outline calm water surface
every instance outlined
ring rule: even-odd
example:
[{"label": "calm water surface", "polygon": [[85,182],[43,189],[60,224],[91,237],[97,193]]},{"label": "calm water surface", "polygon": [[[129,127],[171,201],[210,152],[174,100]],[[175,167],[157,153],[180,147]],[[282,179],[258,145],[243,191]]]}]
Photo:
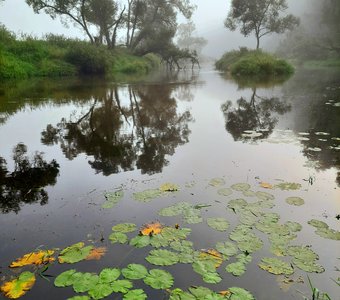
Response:
[{"label": "calm water surface", "polygon": [[[186,225],[180,217],[162,217],[157,214],[160,209],[181,201],[210,204],[202,212],[203,217],[225,217],[231,222],[231,229],[238,223],[236,215],[226,209],[228,200],[243,197],[236,192],[228,198],[218,195],[215,188],[207,185],[212,178],[224,178],[226,188],[235,183],[248,182],[254,190],[266,191],[275,195],[275,211],[280,214],[282,223],[289,220],[299,222],[303,228],[294,244],[311,245],[327,272],[309,275],[314,284],[335,299],[339,299],[339,287],[331,280],[339,277],[339,242],[318,237],[307,222],[312,219],[322,220],[335,230],[340,230],[340,221],[335,218],[340,212],[340,106],[340,73],[332,70],[318,71],[299,70],[291,79],[282,84],[267,83],[258,85],[236,82],[214,71],[206,69],[199,71],[176,74],[157,74],[143,80],[126,80],[110,81],[98,79],[33,80],[0,86],[0,182],[1,186],[0,209],[0,279],[18,273],[7,268],[11,261],[38,248],[63,248],[80,241],[91,241],[97,246],[108,246],[108,252],[100,261],[86,261],[70,266],[56,264],[50,267],[46,274],[56,276],[66,269],[75,268],[80,271],[98,272],[105,267],[123,267],[130,263],[142,263],[150,269],[155,267],[144,260],[150,248],[134,249],[128,245],[112,245],[108,239],[112,226],[121,222],[132,222],[138,225],[157,220],[165,224],[193,228],[189,238],[198,249],[215,247],[216,242],[228,239],[227,234],[215,231],[204,224]],[[235,277],[225,272],[225,262],[218,270],[224,280],[216,285],[204,283],[199,275],[192,271],[191,265],[181,264],[164,268],[175,276],[175,287],[186,289],[192,285],[203,285],[217,291],[236,286],[248,289],[258,299],[301,299],[310,292],[306,273],[296,269],[293,279],[302,276],[305,282],[293,284],[288,291],[280,289],[280,279],[260,269],[257,265],[264,256],[272,257],[265,235],[258,233],[265,243],[263,250],[257,252],[243,277]],[[74,295],[72,288],[56,289],[51,282],[38,278],[37,283],[23,299],[66,299]],[[166,182],[176,183],[181,187],[180,191],[148,203],[141,203],[133,200],[133,193],[157,187]],[[274,185],[282,181],[299,183],[303,187],[297,191],[266,190],[260,187],[259,182],[267,182]],[[120,188],[124,190],[124,199],[111,209],[102,209],[106,193]],[[135,286],[145,289],[150,299],[167,299],[166,293],[153,290],[138,282]],[[299,207],[288,205],[284,200],[290,196],[301,196],[306,203]],[[110,299],[122,299],[119,295],[110,295]]]}]

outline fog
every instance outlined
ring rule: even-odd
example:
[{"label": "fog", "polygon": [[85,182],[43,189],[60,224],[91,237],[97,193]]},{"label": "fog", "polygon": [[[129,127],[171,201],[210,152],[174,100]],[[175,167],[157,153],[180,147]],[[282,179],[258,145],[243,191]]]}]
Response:
[{"label": "fog", "polygon": [[[231,0],[215,0],[211,2],[206,0],[192,0],[191,3],[197,5],[197,9],[192,17],[193,20],[196,25],[196,35],[204,37],[208,42],[207,46],[203,49],[203,55],[214,58],[218,58],[225,52],[232,49],[237,49],[240,47],[247,47],[254,48],[256,44],[254,36],[244,37],[238,31],[231,32],[224,27],[224,22],[229,10]],[[0,7],[0,22],[4,24],[7,28],[16,33],[24,33],[33,35],[39,37],[47,33],[62,34],[69,37],[85,38],[84,32],[70,24],[67,29],[60,21],[60,19],[53,20],[47,15],[43,13],[39,14],[34,14],[33,10],[26,4],[24,0],[6,0]],[[314,9],[318,7],[316,0],[288,0],[289,7],[289,11],[303,19],[312,14]],[[275,34],[262,38],[262,47],[267,50],[274,51],[282,37]],[[187,20],[180,18],[178,23],[183,23]],[[318,26],[315,23],[313,27]]]}]

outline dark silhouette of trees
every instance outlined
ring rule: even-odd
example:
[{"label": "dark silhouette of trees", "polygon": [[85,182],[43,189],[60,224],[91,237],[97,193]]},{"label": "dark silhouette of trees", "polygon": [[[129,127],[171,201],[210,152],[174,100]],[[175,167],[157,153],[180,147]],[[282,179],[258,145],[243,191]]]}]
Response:
[{"label": "dark silhouette of trees", "polygon": [[8,213],[12,211],[16,213],[20,211],[22,203],[26,203],[29,204],[39,202],[42,206],[48,202],[48,195],[44,188],[46,186],[51,185],[55,185],[57,177],[59,173],[59,166],[55,160],[48,163],[43,159],[42,153],[35,153],[31,160],[27,155],[27,147],[23,144],[19,144],[13,149],[14,171],[12,172],[8,171],[6,161],[0,156],[0,209],[2,213]]}]

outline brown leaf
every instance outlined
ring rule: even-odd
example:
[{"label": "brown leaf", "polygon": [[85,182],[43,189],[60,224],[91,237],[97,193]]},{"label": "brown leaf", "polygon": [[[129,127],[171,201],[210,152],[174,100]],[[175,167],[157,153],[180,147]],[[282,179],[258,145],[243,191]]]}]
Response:
[{"label": "brown leaf", "polygon": [[37,252],[33,252],[26,254],[22,257],[17,259],[16,261],[12,262],[10,266],[11,268],[20,267],[33,264],[38,265],[39,265],[52,262],[56,259],[51,255],[55,254],[53,250],[42,250]]},{"label": "brown leaf", "polygon": [[273,185],[272,185],[269,183],[264,182],[260,182],[260,186],[263,188],[269,189],[273,189]]},{"label": "brown leaf", "polygon": [[19,277],[11,281],[5,282],[0,288],[1,291],[7,298],[14,299],[20,298],[22,296],[28,291],[31,289],[34,284],[36,280],[34,274],[30,272],[22,272]]},{"label": "brown leaf", "polygon": [[161,233],[163,229],[163,225],[161,223],[157,222],[153,222],[148,224],[143,225],[140,231],[141,234],[145,236],[156,235]]},{"label": "brown leaf", "polygon": [[107,248],[105,247],[100,247],[96,248],[93,248],[89,254],[86,258],[86,260],[99,260],[106,254],[107,250]]}]

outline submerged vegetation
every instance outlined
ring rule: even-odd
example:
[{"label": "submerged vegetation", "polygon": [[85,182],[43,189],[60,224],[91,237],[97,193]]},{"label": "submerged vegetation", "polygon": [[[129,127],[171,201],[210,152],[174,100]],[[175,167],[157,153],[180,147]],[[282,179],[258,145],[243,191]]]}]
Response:
[{"label": "submerged vegetation", "polygon": [[249,50],[246,48],[241,48],[238,50],[234,50],[226,53],[215,63],[215,67],[219,70],[225,72],[229,72],[235,77],[246,77],[257,78],[260,80],[273,77],[288,77],[294,73],[294,68],[289,63],[284,60],[280,59],[273,55],[262,51],[263,50]]}]

